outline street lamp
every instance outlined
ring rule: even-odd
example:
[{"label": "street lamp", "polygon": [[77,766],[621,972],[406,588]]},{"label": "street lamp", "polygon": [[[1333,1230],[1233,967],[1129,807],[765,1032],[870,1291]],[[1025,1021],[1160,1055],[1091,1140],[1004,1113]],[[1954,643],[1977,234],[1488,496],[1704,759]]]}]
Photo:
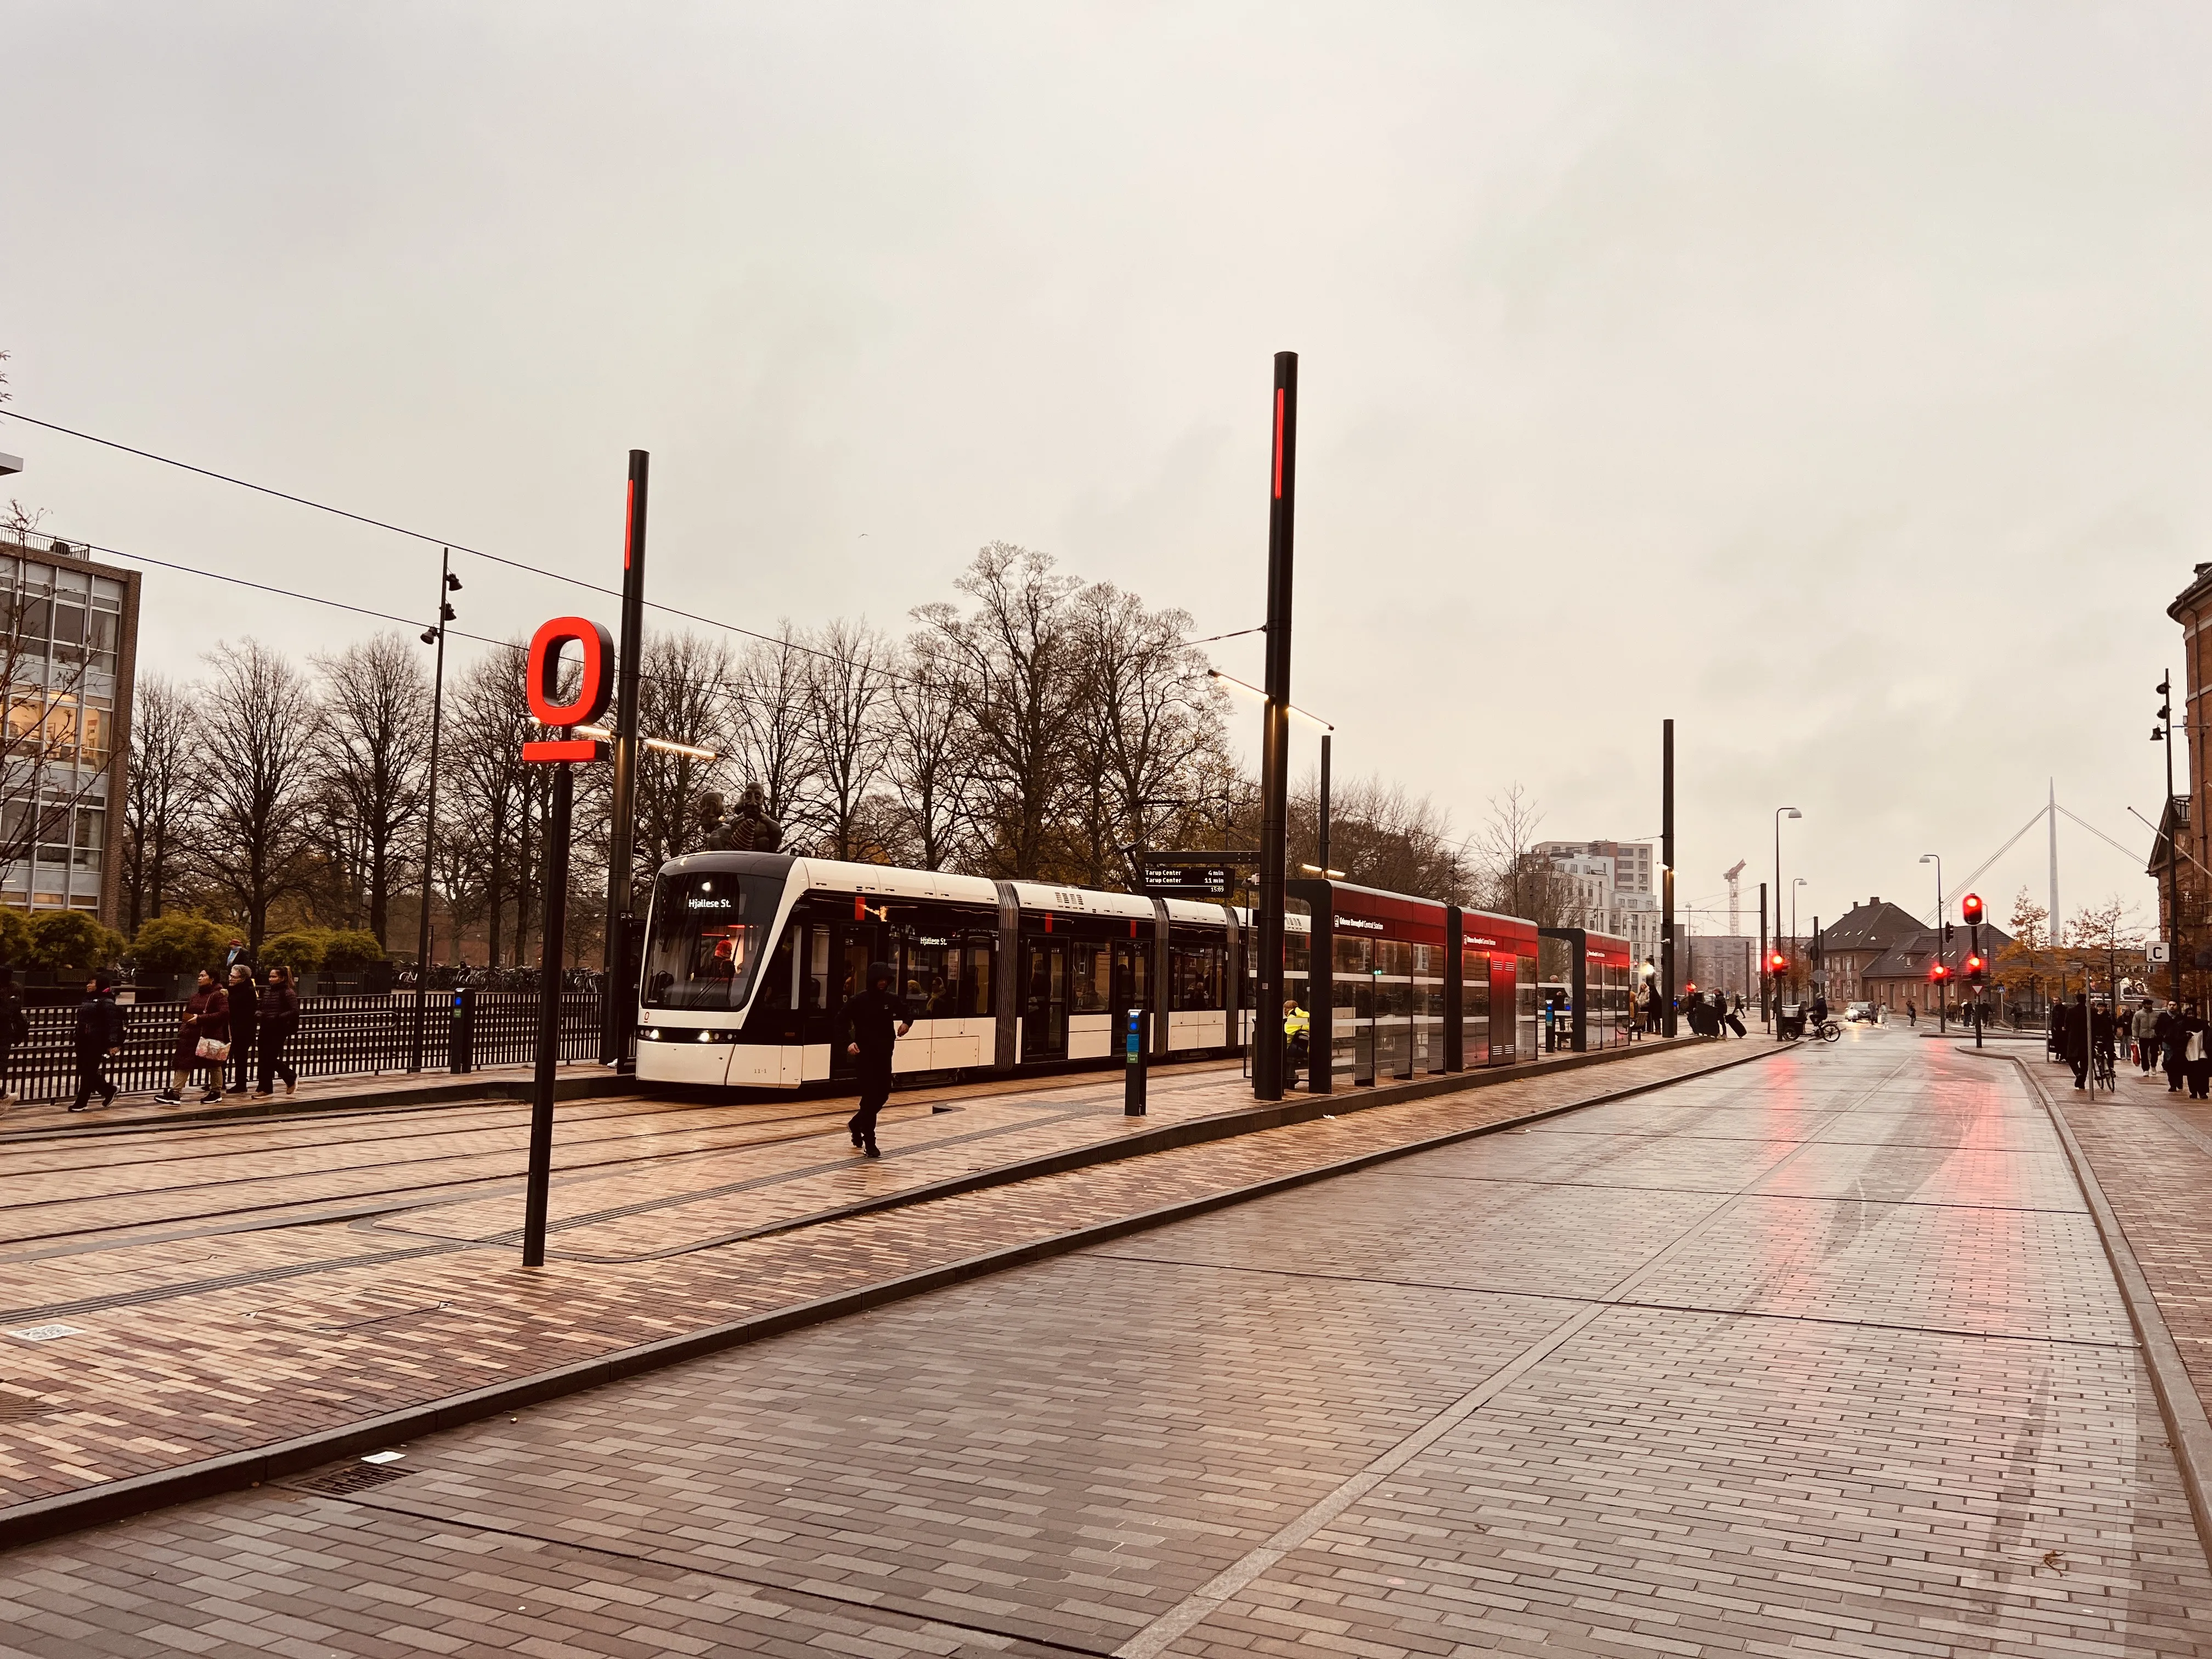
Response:
[{"label": "street lamp", "polygon": [[2178,886],[2178,845],[2179,823],[2174,808],[2174,763],[2170,670],[2155,688],[2162,701],[2156,717],[2161,725],[2154,728],[2150,740],[2165,744],[2166,798],[2160,820],[2166,839],[2166,910],[2171,1006],[2179,1011],[2182,994],[2182,974]]},{"label": "street lamp", "polygon": [[443,549],[434,623],[420,635],[424,644],[435,644],[433,715],[425,796],[424,840],[416,974],[416,985],[410,1049],[410,1071],[418,1073],[423,1069],[431,933],[437,775],[442,718],[442,675],[447,625],[458,616],[447,596],[462,589],[463,583],[450,569],[450,549]]},{"label": "street lamp", "polygon": [[[1782,883],[1782,867],[1780,854],[1779,825],[1782,818],[1802,819],[1802,814],[1795,805],[1777,808],[1774,816],[1774,844],[1776,921],[1778,932],[1779,909],[1785,890]],[[1766,988],[1774,976],[1770,973],[1762,974],[1762,1018],[1769,1018]],[[1794,954],[1796,945],[1793,938],[1791,950]],[[1778,1002],[1778,986],[1776,999]]]},{"label": "street lamp", "polygon": [[[1945,903],[1940,854],[1924,852],[1917,861],[1923,864],[1935,863],[1938,909],[1936,922],[1936,962],[1948,970],[1944,922]],[[1937,980],[1939,996],[1939,1033],[1947,1029],[1948,971]]]}]

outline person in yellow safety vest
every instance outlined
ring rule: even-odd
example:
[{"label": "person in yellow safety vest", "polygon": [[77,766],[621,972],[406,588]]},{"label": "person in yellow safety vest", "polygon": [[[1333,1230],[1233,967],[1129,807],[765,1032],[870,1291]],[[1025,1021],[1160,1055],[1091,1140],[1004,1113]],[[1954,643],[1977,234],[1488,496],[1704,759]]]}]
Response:
[{"label": "person in yellow safety vest", "polygon": [[1286,999],[1284,1006],[1285,1086],[1295,1087],[1300,1065],[1306,1058],[1310,1015],[1293,999]]},{"label": "person in yellow safety vest", "polygon": [[1285,1000],[1284,1006],[1284,1029],[1286,1038],[1294,1039],[1307,1033],[1310,1029],[1310,1013],[1293,999]]}]

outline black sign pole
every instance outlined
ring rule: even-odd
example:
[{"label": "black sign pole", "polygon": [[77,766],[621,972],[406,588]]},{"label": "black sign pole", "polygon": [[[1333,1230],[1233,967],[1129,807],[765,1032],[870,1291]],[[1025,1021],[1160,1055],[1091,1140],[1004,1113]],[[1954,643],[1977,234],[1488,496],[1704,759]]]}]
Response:
[{"label": "black sign pole", "polygon": [[1255,1022],[1253,1085],[1256,1099],[1276,1102],[1284,1097],[1285,1036],[1282,1012],[1285,980],[1284,945],[1286,863],[1287,735],[1291,689],[1293,545],[1297,357],[1293,352],[1275,354],[1270,493],[1264,725],[1261,757],[1262,829],[1260,853]]},{"label": "black sign pole", "polygon": [[616,713],[605,953],[601,1063],[624,1071],[635,1070],[629,1049],[636,998],[628,987],[628,927],[633,910],[635,769],[638,733],[649,456],[646,451],[629,451],[619,641],[617,659]]},{"label": "black sign pole", "polygon": [[562,962],[568,893],[573,781],[570,764],[555,765],[550,819],[545,839],[539,1018],[529,1146],[522,1265],[532,1268],[544,1264],[556,1088],[561,1030]]},{"label": "black sign pole", "polygon": [[1661,954],[1662,1033],[1670,1039],[1677,1035],[1674,888],[1674,722],[1671,718],[1662,721],[1662,933]]}]

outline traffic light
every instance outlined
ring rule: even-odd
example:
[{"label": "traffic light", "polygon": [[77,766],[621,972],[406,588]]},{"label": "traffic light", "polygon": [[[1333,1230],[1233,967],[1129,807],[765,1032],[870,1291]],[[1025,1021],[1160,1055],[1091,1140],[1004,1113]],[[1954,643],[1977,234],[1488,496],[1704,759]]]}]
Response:
[{"label": "traffic light", "polygon": [[1971,927],[1978,927],[1984,922],[1984,903],[1978,895],[1969,893],[1961,900],[1961,918],[1963,922]]},{"label": "traffic light", "polygon": [[1981,983],[1986,965],[1984,958],[1979,954],[1970,954],[1966,962],[1966,971],[1971,981],[1977,985]]},{"label": "traffic light", "polygon": [[1942,925],[1942,940],[1946,945],[1950,943],[1954,935],[1954,926],[1947,921]]},{"label": "traffic light", "polygon": [[1778,951],[1771,954],[1768,962],[1769,972],[1780,975],[1787,968],[1787,958]]},{"label": "traffic light", "polygon": [[1949,975],[1949,970],[1946,965],[1938,961],[1930,970],[1929,976],[1931,981],[1938,982],[1947,980]]}]

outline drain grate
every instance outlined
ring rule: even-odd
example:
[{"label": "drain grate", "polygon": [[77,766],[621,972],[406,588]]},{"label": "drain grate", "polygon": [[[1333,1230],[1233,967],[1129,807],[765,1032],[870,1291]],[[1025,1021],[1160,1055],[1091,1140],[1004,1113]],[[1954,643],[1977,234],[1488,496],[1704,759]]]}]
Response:
[{"label": "drain grate", "polygon": [[301,1488],[327,1495],[343,1496],[369,1489],[404,1477],[411,1471],[403,1468],[354,1463],[294,1483]]}]

